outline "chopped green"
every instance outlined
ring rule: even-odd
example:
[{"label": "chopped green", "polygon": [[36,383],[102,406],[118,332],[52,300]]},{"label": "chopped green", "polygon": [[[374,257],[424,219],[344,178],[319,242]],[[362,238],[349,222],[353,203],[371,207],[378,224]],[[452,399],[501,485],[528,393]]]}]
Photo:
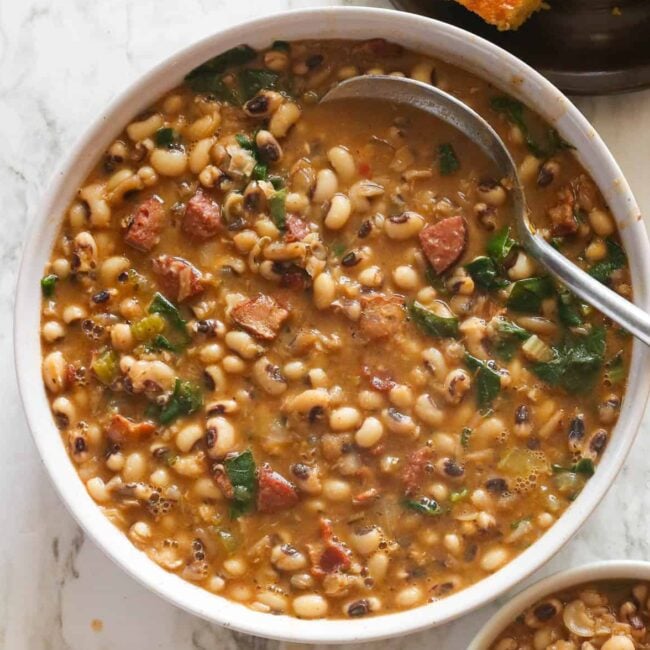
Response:
[{"label": "chopped green", "polygon": [[507,361],[511,359],[522,341],[526,341],[532,334],[528,331],[502,316],[494,318],[494,332],[498,335],[497,339],[493,344],[493,348],[496,355],[500,358]]},{"label": "chopped green", "polygon": [[509,255],[516,243],[510,236],[510,226],[505,226],[491,237],[487,242],[486,251],[489,257],[499,264],[503,264],[503,263]]},{"label": "chopped green", "polygon": [[290,43],[286,41],[282,40],[277,40],[272,43],[270,50],[273,50],[285,52],[289,52],[291,48]]},{"label": "chopped green", "polygon": [[215,531],[218,539],[226,554],[230,555],[236,551],[239,545],[238,541],[234,534],[230,531],[226,529],[220,528],[216,528]]},{"label": "chopped green", "polygon": [[475,285],[482,289],[489,291],[505,287],[510,283],[500,276],[499,270],[496,264],[492,258],[484,256],[479,256],[465,266],[466,269],[474,281]]},{"label": "chopped green", "polygon": [[618,351],[605,365],[606,369],[606,377],[611,386],[622,383],[625,379],[626,375],[626,370],[622,351]]},{"label": "chopped green", "polygon": [[543,300],[553,295],[554,291],[554,287],[551,279],[547,276],[542,277],[536,277],[519,280],[512,285],[512,289],[507,300],[507,307],[515,311],[536,313],[540,311]]},{"label": "chopped green", "polygon": [[403,502],[405,507],[421,514],[428,516],[437,516],[442,514],[445,512],[438,503],[438,502],[431,498],[423,496],[417,499],[407,499]]},{"label": "chopped green", "polygon": [[515,520],[511,522],[510,527],[512,530],[516,530],[519,526],[523,524],[529,523],[531,522],[531,518],[530,516],[526,516],[519,519]]},{"label": "chopped green", "polygon": [[57,282],[59,278],[56,274],[50,274],[41,278],[41,284],[42,294],[46,297],[52,297],[54,294],[56,282]]},{"label": "chopped green", "polygon": [[176,353],[178,353],[180,350],[179,346],[174,344],[166,337],[160,334],[156,335],[148,346],[151,350],[164,350]]},{"label": "chopped green", "polygon": [[501,378],[490,362],[483,361],[471,355],[465,354],[465,363],[475,374],[475,380],[477,388],[477,399],[481,412],[489,409],[493,401],[499,393],[501,388]]},{"label": "chopped green", "polygon": [[241,148],[254,152],[255,152],[256,148],[255,143],[246,135],[242,133],[237,133],[234,138]]},{"label": "chopped green", "polygon": [[469,492],[467,488],[463,488],[460,490],[451,492],[449,499],[452,503],[456,503],[463,500],[468,496]]},{"label": "chopped green", "polygon": [[173,128],[165,127],[157,130],[154,136],[154,141],[157,148],[168,148],[179,142],[180,136]]},{"label": "chopped green", "polygon": [[586,335],[569,336],[558,348],[554,349],[555,358],[548,362],[536,363],[531,366],[534,373],[544,381],[553,386],[560,386],[570,393],[578,393],[587,391],[592,388],[604,363],[605,346],[605,331],[603,327],[595,327]]},{"label": "chopped green", "polygon": [[532,474],[548,474],[550,471],[548,461],[543,453],[525,448],[519,447],[509,448],[499,461],[497,466],[499,470],[513,477],[522,477],[527,479]]},{"label": "chopped green", "polygon": [[595,467],[593,461],[588,458],[581,458],[574,464],[568,467],[557,464],[552,464],[552,470],[554,474],[568,472],[583,475],[590,478],[595,472]]},{"label": "chopped green", "polygon": [[581,326],[584,321],[581,315],[579,305],[574,295],[564,287],[562,287],[557,289],[558,293],[558,315],[561,323],[567,327],[574,327]]},{"label": "chopped green", "polygon": [[459,322],[457,317],[442,317],[435,314],[417,301],[414,301],[407,306],[408,313],[411,319],[416,325],[420,329],[427,335],[438,338],[457,337],[459,333]]},{"label": "chopped green", "polygon": [[437,153],[438,166],[440,174],[443,176],[453,175],[460,167],[460,163],[453,147],[450,143],[443,143],[438,146]]},{"label": "chopped green", "polygon": [[613,272],[626,266],[627,262],[626,254],[620,245],[609,237],[606,241],[607,255],[605,259],[593,265],[588,271],[590,275],[602,283],[606,284],[609,280]]},{"label": "chopped green", "polygon": [[151,313],[141,319],[131,324],[131,331],[135,339],[140,342],[148,341],[152,339],[157,335],[161,334],[166,329],[166,319],[159,313]]},{"label": "chopped green", "polygon": [[169,400],[161,410],[158,416],[159,421],[163,424],[169,424],[179,417],[185,415],[191,414],[195,412],[202,406],[203,402],[202,394],[200,388],[189,381],[177,378],[174,386],[174,390]]},{"label": "chopped green", "polygon": [[234,497],[230,507],[230,517],[235,520],[240,516],[250,511],[253,507],[256,494],[257,485],[256,480],[256,465],[251,450],[249,449],[224,461],[225,470],[234,491]]},{"label": "chopped green", "polygon": [[508,96],[495,96],[490,101],[491,108],[497,112],[503,114],[509,122],[519,128],[523,136],[527,146],[533,155],[539,158],[549,158],[560,150],[573,148],[573,146],[564,140],[555,129],[549,129],[546,135],[546,141],[543,145],[537,141],[531,133],[525,118],[525,113],[526,107],[520,102]]},{"label": "chopped green", "polygon": [[262,181],[267,180],[268,176],[268,166],[263,163],[257,163],[253,169],[252,178],[253,180]]},{"label": "chopped green", "polygon": [[279,190],[276,190],[269,200],[270,215],[273,222],[279,230],[284,231],[286,227],[286,209],[285,204],[287,193],[287,189],[283,189]]},{"label": "chopped green", "polygon": [[278,74],[269,70],[257,69],[252,69],[248,68],[240,71],[238,75],[239,87],[244,100],[250,99],[256,95],[263,89],[272,89],[277,88],[280,78]]},{"label": "chopped green", "polygon": [[273,175],[268,177],[268,180],[271,184],[275,190],[280,190],[284,188],[286,184],[284,178],[277,176]]},{"label": "chopped green", "polygon": [[461,433],[460,438],[460,443],[463,448],[469,448],[470,441],[473,431],[470,427],[464,427]]},{"label": "chopped green", "polygon": [[248,45],[242,44],[226,51],[210,59],[194,69],[186,75],[185,79],[196,91],[201,89],[195,88],[193,84],[204,84],[218,75],[226,71],[230,67],[242,65],[248,63],[256,58],[257,52]]},{"label": "chopped green", "polygon": [[345,243],[337,242],[331,245],[331,250],[334,256],[341,258],[346,253],[347,247]]},{"label": "chopped green", "polygon": [[94,357],[91,364],[91,369],[98,380],[105,385],[110,385],[117,377],[119,373],[119,355],[112,349],[104,349],[101,353]]},{"label": "chopped green", "polygon": [[180,312],[177,307],[162,294],[157,292],[154,296],[152,301],[149,306],[148,311],[149,314],[161,314],[173,328],[183,333],[187,337],[186,321],[182,317]]}]

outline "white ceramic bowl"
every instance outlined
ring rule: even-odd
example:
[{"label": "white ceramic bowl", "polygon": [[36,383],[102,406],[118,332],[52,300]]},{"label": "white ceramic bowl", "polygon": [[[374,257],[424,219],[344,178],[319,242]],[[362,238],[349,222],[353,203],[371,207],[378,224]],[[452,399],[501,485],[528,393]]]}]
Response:
[{"label": "white ceramic bowl", "polygon": [[467,650],[487,650],[491,644],[495,642],[501,632],[522,613],[528,608],[543,599],[559,591],[593,581],[626,579],[644,581],[650,580],[650,562],[634,561],[604,561],[589,564],[556,573],[534,584],[517,595],[499,610],[483,627],[471,643]]},{"label": "white ceramic bowl", "polygon": [[[185,73],[209,58],[244,41],[255,47],[268,46],[274,39],[333,38],[362,39],[380,36],[461,66],[523,100],[555,126],[564,138],[577,147],[577,154],[600,187],[616,216],[635,278],[650,278],[650,249],[636,203],[623,176],[602,141],[575,107],[555,88],[525,64],[491,44],[454,27],[409,14],[374,9],[334,7],[292,12],[258,19],[211,36],[174,55],[142,77],[110,105],[77,144],[67,162],[57,172],[35,218],[25,246],[17,290],[15,318],[15,354],[21,394],[33,436],[45,466],[65,504],[99,547],[127,572],[156,593],[188,611],[219,624],[256,635],[301,642],[357,642],[399,635],[444,623],[486,603],[536,570],[567,542],[599,502],[619,470],[634,439],[648,393],[650,376],[644,371],[649,352],[635,341],[628,394],[624,401],[618,425],[596,473],[569,511],[534,545],[501,570],[474,586],[440,601],[405,612],[361,620],[304,621],[259,613],[214,595],[160,568],[132,545],[127,538],[104,517],[86,492],[66,453],[50,413],[42,382],[39,332],[40,278],[63,212],[91,168],[126,123],[182,80]],[[649,285],[635,281],[635,300],[640,306],[649,309]]]}]

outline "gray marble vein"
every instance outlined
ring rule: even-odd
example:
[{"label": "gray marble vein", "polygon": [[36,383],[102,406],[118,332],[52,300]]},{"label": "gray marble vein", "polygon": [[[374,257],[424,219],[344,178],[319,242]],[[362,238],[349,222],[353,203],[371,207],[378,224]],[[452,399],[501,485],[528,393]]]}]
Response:
[{"label": "gray marble vein", "polygon": [[[130,579],[88,541],[59,502],[37,456],[19,403],[12,359],[12,310],[16,275],[24,234],[53,168],[104,104],[138,75],[175,50],[222,27],[260,14],[260,2],[228,0],[94,0],[5,0],[0,2],[0,123],[3,129],[0,150],[0,371],[0,402],[3,406],[2,469],[0,479],[0,650],[303,650],[299,646],[266,641],[224,630],[174,608]],[[650,472],[645,461],[650,455],[647,417],[641,434],[616,484],[580,533],[534,579],[558,569],[602,558],[650,558],[648,507],[639,494],[650,494]],[[650,213],[649,153],[650,149],[650,92],[615,97],[581,99],[578,104],[606,140],[631,183],[644,212]],[[498,602],[472,616],[436,630],[365,646],[366,650],[408,650],[427,646],[439,650],[463,650],[474,633],[498,606]],[[330,4],[364,4],[353,0],[266,0],[263,12]],[[373,0],[365,4],[388,7],[387,0]]]}]

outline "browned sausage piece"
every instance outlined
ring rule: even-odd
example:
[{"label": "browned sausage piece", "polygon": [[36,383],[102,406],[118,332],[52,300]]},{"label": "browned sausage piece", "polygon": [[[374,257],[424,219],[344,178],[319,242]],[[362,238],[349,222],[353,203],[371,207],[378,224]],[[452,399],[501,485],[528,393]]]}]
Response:
[{"label": "browned sausage piece", "polygon": [[433,466],[432,462],[433,452],[430,447],[424,447],[410,454],[401,476],[405,489],[406,496],[412,496],[419,491],[427,475],[433,471]]},{"label": "browned sausage piece", "polygon": [[147,421],[139,422],[135,422],[119,414],[114,414],[106,430],[106,436],[116,443],[131,442],[141,440],[153,434],[156,430],[156,426],[152,423]]},{"label": "browned sausage piece", "polygon": [[158,283],[163,293],[170,298],[180,302],[201,293],[204,289],[201,272],[184,258],[162,255],[153,260],[153,270],[158,277]]},{"label": "browned sausage piece", "polygon": [[259,471],[257,504],[259,512],[269,513],[290,508],[296,504],[299,498],[294,485],[277,472],[273,470],[268,464],[264,464]]},{"label": "browned sausage piece", "polygon": [[124,239],[127,244],[141,251],[146,252],[150,251],[159,242],[159,238],[163,225],[163,221],[165,214],[162,202],[159,198],[154,196],[141,203],[128,222],[127,230]]},{"label": "browned sausage piece", "polygon": [[199,189],[187,203],[185,212],[183,217],[182,228],[183,232],[194,238],[201,239],[207,239],[213,237],[220,231],[222,226],[220,205],[209,196]]},{"label": "browned sausage piece", "polygon": [[286,220],[286,227],[285,242],[291,242],[300,241],[306,237],[311,232],[308,223],[294,215],[289,215]]},{"label": "browned sausage piece", "polygon": [[262,340],[271,340],[275,339],[282,325],[289,316],[289,311],[278,304],[276,300],[269,296],[260,293],[256,297],[243,302],[232,309],[231,314],[233,321],[253,335]]},{"label": "browned sausage piece", "polygon": [[578,229],[579,225],[575,215],[576,209],[576,197],[571,185],[566,185],[559,190],[557,194],[558,202],[548,210],[548,215],[552,223],[552,231],[554,236],[563,236],[575,233]]},{"label": "browned sausage piece", "polygon": [[358,325],[363,335],[372,340],[384,339],[395,334],[401,326],[405,317],[402,298],[396,294],[388,295],[378,294],[361,297],[362,310]]},{"label": "browned sausage piece", "polygon": [[442,220],[434,224],[427,225],[419,234],[420,242],[423,250],[434,271],[439,275],[448,269],[460,258],[467,244],[467,228],[463,216],[454,216]]}]

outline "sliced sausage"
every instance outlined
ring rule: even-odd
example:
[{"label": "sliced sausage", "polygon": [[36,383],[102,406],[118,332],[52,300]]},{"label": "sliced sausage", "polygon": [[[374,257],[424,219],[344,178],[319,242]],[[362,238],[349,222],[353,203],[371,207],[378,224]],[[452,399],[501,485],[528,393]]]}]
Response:
[{"label": "sliced sausage", "polygon": [[321,521],[321,536],[324,542],[324,548],[311,547],[309,555],[313,565],[312,572],[315,576],[321,577],[339,570],[344,570],[349,568],[351,563],[349,550],[334,536],[331,521],[323,518]]},{"label": "sliced sausage", "polygon": [[460,258],[464,251],[467,243],[467,228],[463,216],[454,216],[442,220],[434,224],[429,224],[419,233],[420,243],[425,254],[433,269],[437,274],[441,274],[448,269]]},{"label": "sliced sausage", "polygon": [[231,312],[231,317],[233,321],[256,337],[263,340],[272,340],[276,338],[282,325],[289,316],[289,311],[283,307],[272,297],[259,293],[255,298],[250,299],[234,307]]},{"label": "sliced sausage", "polygon": [[361,301],[362,311],[359,320],[359,326],[363,335],[370,340],[384,339],[397,333],[405,319],[403,304],[403,299],[395,294],[387,295],[377,294],[362,297]]},{"label": "sliced sausage", "polygon": [[182,223],[182,231],[188,235],[197,239],[208,239],[214,236],[220,232],[222,226],[221,213],[221,208],[219,204],[209,196],[199,189],[187,203]]},{"label": "sliced sausage", "polygon": [[156,426],[152,423],[147,421],[139,422],[135,422],[119,414],[114,414],[106,430],[106,435],[114,442],[118,443],[138,441],[146,438],[153,434],[156,430]]},{"label": "sliced sausage", "polygon": [[203,281],[201,272],[184,258],[162,255],[153,260],[153,271],[158,277],[158,284],[165,295],[179,302],[199,294],[204,290]]},{"label": "sliced sausage", "polygon": [[268,464],[263,464],[259,471],[258,482],[258,491],[257,502],[258,510],[263,513],[270,513],[275,512],[293,507],[298,501],[298,495],[295,487],[279,473],[273,470]]},{"label": "sliced sausage", "polygon": [[367,365],[362,366],[362,374],[367,378],[374,389],[380,392],[388,392],[396,385],[395,381],[387,370],[383,369],[374,369]]},{"label": "sliced sausage", "polygon": [[404,486],[406,496],[412,496],[418,492],[427,476],[433,472],[433,451],[428,447],[424,447],[410,454],[401,476]]},{"label": "sliced sausage", "polygon": [[578,222],[575,215],[576,209],[576,198],[575,193],[570,185],[566,185],[560,189],[557,195],[558,202],[548,210],[548,216],[552,223],[552,233],[556,236],[563,236],[575,233],[578,229]]},{"label": "sliced sausage", "polygon": [[143,252],[148,252],[158,244],[165,214],[164,208],[161,199],[154,196],[141,203],[133,215],[129,218],[126,232],[124,239],[127,244]]},{"label": "sliced sausage", "polygon": [[307,222],[294,215],[289,215],[286,220],[286,228],[285,241],[289,243],[291,242],[300,241],[306,237],[311,231]]},{"label": "sliced sausage", "polygon": [[374,38],[362,42],[355,47],[356,52],[374,57],[397,57],[403,54],[404,49],[402,45],[392,42],[382,38]]}]

